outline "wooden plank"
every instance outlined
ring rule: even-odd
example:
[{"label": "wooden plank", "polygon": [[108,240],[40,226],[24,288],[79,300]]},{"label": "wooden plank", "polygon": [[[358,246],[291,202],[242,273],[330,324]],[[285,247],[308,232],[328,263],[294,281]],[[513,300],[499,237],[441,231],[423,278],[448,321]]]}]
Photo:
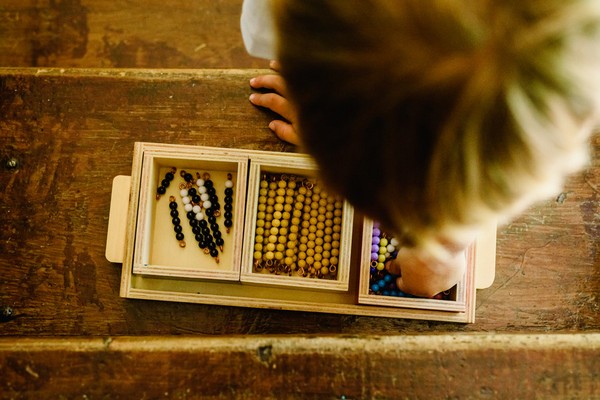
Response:
[{"label": "wooden plank", "polygon": [[159,68],[246,68],[267,67],[266,61],[249,56],[244,49],[239,26],[242,0],[228,0],[224,1],[200,0],[189,2],[182,0],[171,0],[168,4],[159,0],[147,0],[142,3],[133,2],[117,3],[107,0],[73,0],[63,1],[5,0],[0,5],[0,65],[16,67]]},{"label": "wooden plank", "polygon": [[470,325],[409,320],[174,303],[128,300],[118,297],[121,276],[119,266],[107,262],[104,255],[109,211],[111,182],[115,176],[131,174],[134,142],[138,141],[290,152],[296,149],[279,141],[267,128],[271,115],[248,104],[248,80],[260,70],[228,70],[0,69],[0,157],[3,163],[14,157],[18,168],[0,166],[0,213],[3,225],[0,235],[0,304],[12,307],[17,317],[1,324],[0,335],[55,335],[266,334],[370,335],[374,334],[471,331],[522,332],[554,332],[600,330],[600,193],[600,135],[591,139],[591,166],[567,180],[563,193],[531,207],[512,223],[498,228],[496,279],[490,289],[477,292],[477,322]]},{"label": "wooden plank", "polygon": [[176,337],[126,337],[47,339],[0,339],[0,362],[3,378],[0,382],[0,390],[6,398],[172,398],[237,399],[363,399],[367,398],[390,399],[470,398],[535,399],[600,398],[600,333],[582,334],[468,334],[339,338],[331,337],[283,337],[271,336],[210,338]]}]

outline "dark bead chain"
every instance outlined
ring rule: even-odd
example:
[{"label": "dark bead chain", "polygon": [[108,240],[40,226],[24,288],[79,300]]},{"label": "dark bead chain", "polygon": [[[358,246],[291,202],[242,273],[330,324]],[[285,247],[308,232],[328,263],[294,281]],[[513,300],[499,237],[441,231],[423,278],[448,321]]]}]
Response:
[{"label": "dark bead chain", "polygon": [[224,195],[225,193],[224,202],[224,221],[223,223],[226,228],[226,232],[229,233],[231,228],[233,225],[233,212],[232,214],[233,208],[233,189],[232,174],[229,173],[227,176],[227,181],[225,182],[225,186]]},{"label": "dark bead chain", "polygon": [[185,248],[186,244],[184,240],[184,235],[182,232],[182,227],[180,223],[180,219],[178,215],[179,215],[177,208],[178,206],[176,200],[174,196],[170,196],[169,199],[170,216],[172,217],[172,222],[174,229],[175,233],[175,237],[179,242],[180,247]]},{"label": "dark bead chain", "polygon": [[156,199],[160,199],[160,196],[164,195],[171,182],[174,178],[174,173],[176,172],[176,168],[172,166],[172,170],[166,173],[164,179],[162,179],[161,183],[157,188]]}]

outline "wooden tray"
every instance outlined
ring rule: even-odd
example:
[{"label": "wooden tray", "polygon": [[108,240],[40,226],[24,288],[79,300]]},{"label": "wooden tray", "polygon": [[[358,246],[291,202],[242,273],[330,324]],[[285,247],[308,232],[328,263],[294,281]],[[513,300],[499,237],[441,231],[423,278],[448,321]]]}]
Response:
[{"label": "wooden tray", "polygon": [[[111,262],[122,263],[121,296],[131,298],[333,313],[462,322],[474,322],[476,288],[488,287],[493,281],[495,258],[495,224],[485,231],[467,251],[467,272],[455,289],[450,300],[410,298],[390,298],[368,294],[368,256],[364,249],[369,245],[372,222],[355,213],[347,202],[343,202],[339,264],[334,280],[272,274],[255,270],[253,255],[257,213],[257,202],[261,179],[268,173],[317,179],[316,167],[311,158],[302,154],[145,143],[135,143],[131,177],[119,176],[114,179],[107,242],[106,258]],[[196,172],[206,171],[215,177],[215,187],[220,186],[228,172],[234,177],[234,213],[232,230],[225,238],[226,242],[218,264],[193,245],[193,236],[186,240],[186,248],[178,249],[167,211],[163,211],[169,202],[164,196],[177,195],[177,186],[169,187],[167,193],[156,201],[156,189],[164,173],[173,167]]]}]

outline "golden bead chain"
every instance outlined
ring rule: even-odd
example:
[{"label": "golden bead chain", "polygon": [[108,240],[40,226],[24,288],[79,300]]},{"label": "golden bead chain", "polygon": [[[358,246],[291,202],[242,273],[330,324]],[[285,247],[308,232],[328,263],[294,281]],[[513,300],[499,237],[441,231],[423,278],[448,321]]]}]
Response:
[{"label": "golden bead chain", "polygon": [[336,279],[339,260],[343,207],[343,202],[325,191],[316,180],[298,176],[291,176],[283,174],[264,174],[261,178],[259,191],[254,248],[254,272],[268,271],[273,274],[328,279]]}]

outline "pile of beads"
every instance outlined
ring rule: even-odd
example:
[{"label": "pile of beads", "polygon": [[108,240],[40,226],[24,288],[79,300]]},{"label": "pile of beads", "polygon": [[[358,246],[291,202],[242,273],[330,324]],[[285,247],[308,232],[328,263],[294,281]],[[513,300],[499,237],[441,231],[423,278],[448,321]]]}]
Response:
[{"label": "pile of beads", "polygon": [[[372,233],[371,262],[370,267],[369,294],[378,295],[400,297],[416,297],[397,289],[396,281],[399,276],[389,273],[384,266],[386,262],[395,258],[400,247],[399,241],[392,236],[382,231],[378,222],[374,222]],[[437,295],[433,298],[444,300],[449,299],[449,293],[445,292]]]},{"label": "pile of beads", "polygon": [[281,174],[264,174],[261,178],[259,190],[254,247],[254,272],[267,271],[272,274],[327,279],[336,279],[339,260],[343,202],[335,197],[330,195],[315,181],[304,177]]},{"label": "pile of beads", "polygon": [[[214,184],[208,173],[201,174],[197,172],[195,179],[192,173],[181,170],[179,174],[183,180],[179,185],[179,195],[185,211],[188,222],[200,249],[212,257],[219,263],[219,250],[223,252],[224,242],[217,219],[221,215],[219,201]],[[178,206],[175,196],[169,196],[169,203],[170,213],[176,234],[175,237],[182,248],[186,246],[178,210]],[[224,225],[229,225],[227,232],[233,224],[232,220],[233,200],[233,189],[232,174],[228,174],[225,186],[226,215]],[[176,168],[174,167],[167,173],[157,189],[157,200],[164,194],[175,177]]]}]

